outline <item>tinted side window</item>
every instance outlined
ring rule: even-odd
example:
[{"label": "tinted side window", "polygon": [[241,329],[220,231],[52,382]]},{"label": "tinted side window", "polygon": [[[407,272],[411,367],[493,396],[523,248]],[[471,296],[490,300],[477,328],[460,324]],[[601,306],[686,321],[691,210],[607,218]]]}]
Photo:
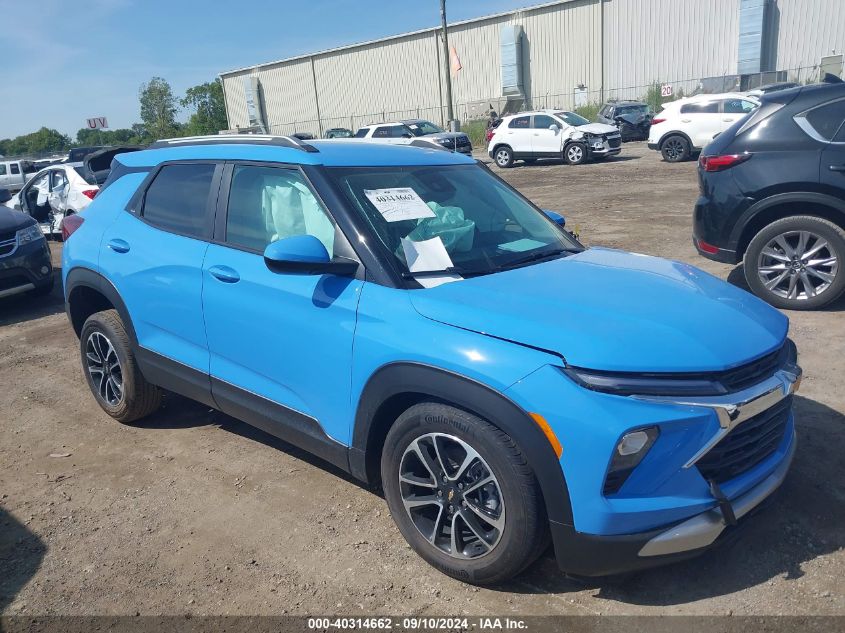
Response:
[{"label": "tinted side window", "polygon": [[529,128],[530,124],[530,116],[525,116],[523,117],[518,117],[511,120],[508,127],[511,128]]},{"label": "tinted side window", "polygon": [[411,135],[409,130],[403,126],[397,126],[383,126],[376,129],[373,134],[373,138],[401,138],[405,134]]},{"label": "tinted side window", "polygon": [[695,113],[718,113],[719,109],[719,103],[716,101],[707,102],[689,103],[682,106],[680,111],[682,114]]},{"label": "tinted side window", "polygon": [[7,175],[7,171],[6,166],[5,164],[0,164],[0,175]]},{"label": "tinted side window", "polygon": [[824,138],[829,140],[833,139],[839,129],[845,120],[845,101],[839,100],[821,106],[809,111],[806,115],[806,119],[815,130]]},{"label": "tinted side window", "polygon": [[536,129],[547,129],[553,125],[558,125],[556,121],[551,117],[547,115],[535,115],[534,120],[533,127]]},{"label": "tinted side window", "polygon": [[333,252],[335,228],[330,219],[300,173],[292,169],[236,165],[233,172],[226,224],[226,241],[234,245],[260,252],[271,242],[289,237],[301,235],[311,235],[321,240],[330,256]]},{"label": "tinted side window", "polygon": [[723,112],[733,114],[745,114],[751,112],[755,107],[755,103],[741,99],[728,99],[723,101]]},{"label": "tinted side window", "polygon": [[18,164],[16,163],[12,163],[11,165],[10,163],[11,174],[20,174],[20,169]]},{"label": "tinted side window", "polygon": [[359,128],[355,134],[355,138],[362,138],[366,137],[368,130],[368,128]]},{"label": "tinted side window", "polygon": [[165,230],[194,237],[204,237],[210,233],[206,210],[215,167],[213,164],[183,164],[163,166],[145,193],[142,215],[149,222]]}]

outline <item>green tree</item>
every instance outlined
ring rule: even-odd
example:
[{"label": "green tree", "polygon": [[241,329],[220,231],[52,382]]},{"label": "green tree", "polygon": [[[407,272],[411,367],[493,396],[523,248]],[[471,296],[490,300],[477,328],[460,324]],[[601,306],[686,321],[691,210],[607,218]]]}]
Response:
[{"label": "green tree", "polygon": [[143,124],[149,136],[153,139],[158,139],[170,137],[177,135],[180,127],[176,121],[176,115],[178,108],[176,99],[168,82],[160,77],[152,77],[149,82],[142,84],[139,90],[140,114]]},{"label": "green tree", "polygon": [[186,91],[185,97],[180,100],[181,106],[194,111],[184,128],[185,133],[189,135],[198,135],[215,134],[228,127],[223,94],[222,83],[218,80],[193,86]]},{"label": "green tree", "polygon": [[70,138],[54,129],[42,127],[38,131],[11,139],[0,140],[0,154],[7,156],[30,155],[40,155],[65,151],[71,146]]}]

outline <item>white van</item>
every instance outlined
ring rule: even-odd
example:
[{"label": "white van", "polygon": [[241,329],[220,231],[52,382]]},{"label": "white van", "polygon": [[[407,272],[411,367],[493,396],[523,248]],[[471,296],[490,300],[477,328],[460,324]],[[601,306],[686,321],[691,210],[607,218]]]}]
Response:
[{"label": "white van", "polygon": [[35,165],[30,160],[0,160],[0,189],[5,188],[13,192],[20,190],[25,183],[29,175],[37,171]]}]

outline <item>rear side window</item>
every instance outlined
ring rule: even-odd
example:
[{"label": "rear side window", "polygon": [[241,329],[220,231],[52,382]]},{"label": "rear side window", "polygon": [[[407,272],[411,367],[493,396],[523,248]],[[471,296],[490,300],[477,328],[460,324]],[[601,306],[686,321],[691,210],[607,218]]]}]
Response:
[{"label": "rear side window", "polygon": [[208,201],[215,168],[214,164],[181,164],[163,166],[145,193],[142,215],[146,221],[162,229],[191,237],[202,238],[210,234],[210,224],[207,219]]},{"label": "rear side window", "polygon": [[821,137],[828,140],[832,140],[845,120],[845,100],[839,100],[821,106],[807,112],[806,119]]},{"label": "rear side window", "polygon": [[511,120],[508,127],[511,128],[530,128],[530,116],[525,116],[523,117],[518,117]]},{"label": "rear side window", "polygon": [[11,174],[17,175],[20,174],[20,169],[18,164],[16,163],[12,163],[11,165],[10,163]]},{"label": "rear side window", "polygon": [[683,114],[702,113],[718,113],[719,109],[719,103],[716,101],[710,101],[708,102],[701,102],[684,104],[681,108],[680,112]]},{"label": "rear side window", "polygon": [[728,99],[723,101],[723,112],[733,114],[746,114],[755,109],[755,103],[741,99]]}]

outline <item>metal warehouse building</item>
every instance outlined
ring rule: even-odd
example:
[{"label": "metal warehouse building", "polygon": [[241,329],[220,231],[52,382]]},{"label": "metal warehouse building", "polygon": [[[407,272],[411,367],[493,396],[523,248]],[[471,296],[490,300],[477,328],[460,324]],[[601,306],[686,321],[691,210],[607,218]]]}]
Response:
[{"label": "metal warehouse building", "polygon": [[[558,0],[546,4],[450,24],[448,30],[455,116],[462,120],[481,118],[491,104],[498,113],[533,107],[572,108],[613,98],[641,98],[658,83],[673,94],[748,88],[774,81],[814,81],[822,70],[841,75],[845,45],[845,0]],[[221,73],[229,125],[231,129],[258,128],[274,133],[310,132],[321,136],[328,127],[352,128],[370,122],[419,116],[443,123],[445,118],[444,59],[439,27],[389,37]]]}]

